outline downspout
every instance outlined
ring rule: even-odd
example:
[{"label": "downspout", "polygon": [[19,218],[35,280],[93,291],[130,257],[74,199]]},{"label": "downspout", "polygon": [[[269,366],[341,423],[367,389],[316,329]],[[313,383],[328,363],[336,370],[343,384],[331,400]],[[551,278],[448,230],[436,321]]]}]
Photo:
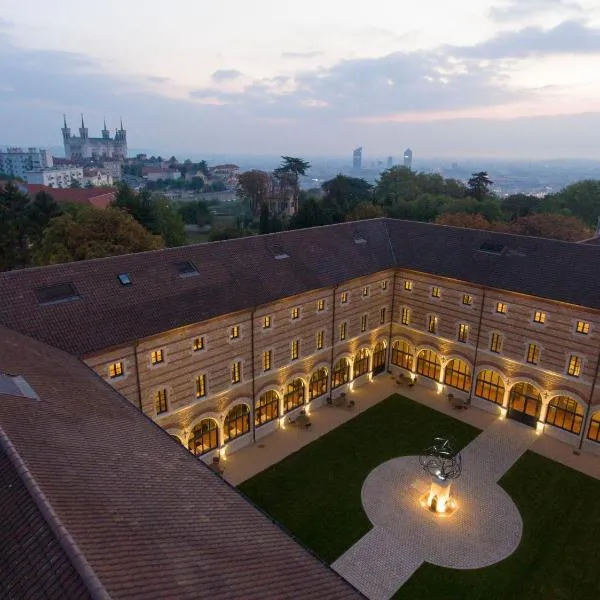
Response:
[{"label": "downspout", "polygon": [[139,340],[136,340],[134,346],[135,367],[136,373],[136,377],[138,392],[138,401],[139,409],[143,414],[142,397],[142,393],[140,380],[139,365],[138,354]]},{"label": "downspout", "polygon": [[338,287],[337,285],[333,287],[332,302],[332,317],[331,340],[331,354],[329,376],[329,396],[331,399],[333,390],[332,386],[333,382],[334,355],[335,337],[335,323],[336,301],[336,295]]},{"label": "downspout", "polygon": [[584,420],[583,419],[582,426],[582,431],[579,442],[576,452],[579,453],[582,448],[585,436],[586,426],[588,426],[588,422],[591,410],[593,397],[599,373],[600,367],[600,353],[596,363],[594,378],[592,384],[589,398]]},{"label": "downspout", "polygon": [[251,313],[251,350],[252,372],[252,408],[251,412],[252,418],[252,423],[251,427],[252,431],[252,443],[256,442],[255,418],[255,351],[254,328],[254,320],[256,308],[254,307]]},{"label": "downspout", "polygon": [[386,371],[389,370],[390,366],[392,351],[393,322],[394,322],[395,297],[396,293],[396,279],[397,273],[394,269],[393,283],[392,296],[392,303],[390,313],[390,322],[388,340],[388,347],[386,365]]},{"label": "downspout", "polygon": [[471,386],[468,399],[468,403],[471,403],[473,394],[474,388],[476,384],[476,380],[475,376],[477,364],[479,344],[480,344],[482,322],[483,318],[483,314],[485,306],[486,294],[486,289],[484,286],[483,292],[481,308],[479,318],[478,326],[474,360],[473,367],[472,385]]}]

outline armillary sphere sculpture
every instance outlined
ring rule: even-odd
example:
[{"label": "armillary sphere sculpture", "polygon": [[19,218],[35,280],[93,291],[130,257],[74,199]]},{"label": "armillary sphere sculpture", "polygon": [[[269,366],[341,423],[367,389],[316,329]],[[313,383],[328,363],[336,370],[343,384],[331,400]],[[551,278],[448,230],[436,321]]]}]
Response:
[{"label": "armillary sphere sculpture", "polygon": [[454,501],[450,496],[451,481],[458,478],[462,471],[462,460],[460,452],[456,448],[456,443],[452,437],[436,437],[432,446],[423,451],[419,459],[421,466],[431,477],[430,491],[423,500],[423,504],[431,511],[440,514],[453,512],[456,505]]}]

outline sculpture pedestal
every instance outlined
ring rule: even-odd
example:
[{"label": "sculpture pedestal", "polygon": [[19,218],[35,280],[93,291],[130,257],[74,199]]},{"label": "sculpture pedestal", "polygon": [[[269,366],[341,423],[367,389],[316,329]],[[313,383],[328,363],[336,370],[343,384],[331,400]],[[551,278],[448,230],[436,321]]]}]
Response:
[{"label": "sculpture pedestal", "polygon": [[422,504],[429,510],[439,515],[448,515],[454,512],[456,505],[450,494],[452,479],[443,480],[433,476],[431,481],[430,490],[423,500]]}]

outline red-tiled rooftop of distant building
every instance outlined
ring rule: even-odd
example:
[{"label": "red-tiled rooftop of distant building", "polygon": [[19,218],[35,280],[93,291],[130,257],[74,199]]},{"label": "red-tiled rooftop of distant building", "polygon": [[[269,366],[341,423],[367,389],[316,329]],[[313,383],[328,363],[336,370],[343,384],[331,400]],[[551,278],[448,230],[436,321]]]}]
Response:
[{"label": "red-tiled rooftop of distant building", "polygon": [[23,187],[32,198],[39,192],[42,191],[46,192],[54,198],[57,203],[83,204],[99,208],[106,208],[114,201],[116,193],[116,188],[112,187],[82,188],[53,188],[37,184],[21,184],[20,187]]}]

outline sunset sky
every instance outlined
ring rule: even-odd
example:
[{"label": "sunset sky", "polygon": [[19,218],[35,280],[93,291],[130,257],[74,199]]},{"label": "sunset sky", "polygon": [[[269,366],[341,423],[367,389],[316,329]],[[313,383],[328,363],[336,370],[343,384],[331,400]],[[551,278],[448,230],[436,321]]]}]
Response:
[{"label": "sunset sky", "polygon": [[368,155],[398,155],[409,145],[421,156],[600,157],[600,2],[596,0],[440,0],[353,2],[305,0],[301,3],[287,0],[174,0],[170,2],[107,0],[97,3],[74,1],[0,0],[0,144],[59,145],[63,112],[74,130],[83,112],[91,135],[99,135],[104,116],[112,129],[122,115],[131,146],[166,153],[193,153],[345,155],[360,144]]}]

